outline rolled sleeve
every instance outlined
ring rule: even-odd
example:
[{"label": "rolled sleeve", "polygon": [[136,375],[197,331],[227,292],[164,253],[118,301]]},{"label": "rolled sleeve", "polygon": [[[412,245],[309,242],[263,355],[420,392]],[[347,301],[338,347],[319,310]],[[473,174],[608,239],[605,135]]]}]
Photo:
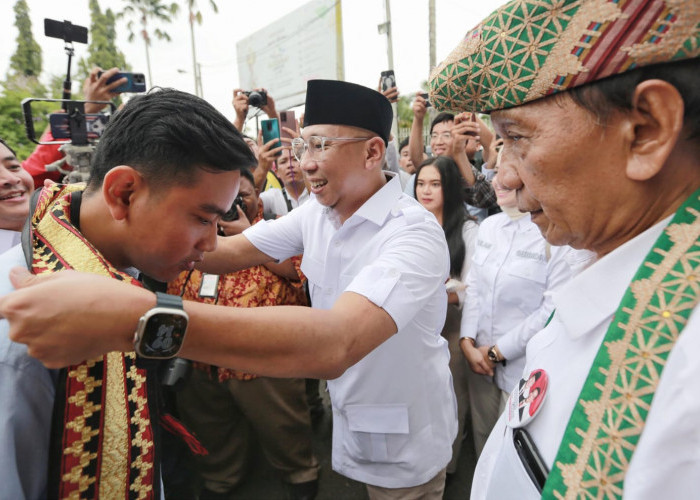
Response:
[{"label": "rolled sleeve", "polygon": [[279,261],[283,261],[289,258],[303,253],[304,248],[300,223],[302,215],[304,211],[304,205],[286,215],[274,220],[261,221],[245,230],[242,234],[259,250]]},{"label": "rolled sleeve", "polygon": [[444,286],[449,271],[449,256],[443,230],[439,225],[427,221],[411,225],[409,230],[399,232],[388,241],[380,258],[361,269],[345,290],[362,295],[389,314],[400,330],[413,320],[416,314],[439,289],[447,301]]}]

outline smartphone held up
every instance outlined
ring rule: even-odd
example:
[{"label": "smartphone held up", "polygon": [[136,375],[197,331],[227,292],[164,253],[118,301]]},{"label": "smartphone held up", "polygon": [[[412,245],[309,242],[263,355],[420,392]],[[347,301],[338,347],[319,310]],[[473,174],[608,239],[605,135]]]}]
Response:
[{"label": "smartphone held up", "polygon": [[[274,119],[263,120],[260,122],[262,130],[263,144],[265,144],[275,139],[278,141],[273,145],[273,148],[282,147],[279,123],[277,119],[273,118]],[[277,157],[281,154],[281,151],[276,154]]]},{"label": "smartphone held up", "polygon": [[297,124],[294,110],[288,111],[280,111],[280,119],[281,137],[291,139],[295,138],[290,133],[285,130],[285,128],[295,131],[297,131]]},{"label": "smartphone held up", "polygon": [[[107,80],[108,85],[123,78],[128,79],[125,83],[113,89],[113,92],[119,93],[123,93],[127,92],[132,93],[140,93],[146,91],[146,86],[145,75],[142,73],[120,72],[114,75]],[[97,76],[100,78],[104,72],[100,71]]]},{"label": "smartphone held up", "polygon": [[391,88],[396,87],[396,80],[395,75],[393,70],[381,71],[381,88],[382,92],[384,92]]}]

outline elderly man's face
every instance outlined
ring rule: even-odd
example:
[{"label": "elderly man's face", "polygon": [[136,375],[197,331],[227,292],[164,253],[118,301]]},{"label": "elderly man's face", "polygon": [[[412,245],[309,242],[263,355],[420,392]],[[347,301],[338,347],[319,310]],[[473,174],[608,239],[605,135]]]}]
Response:
[{"label": "elderly man's face", "polygon": [[624,174],[626,164],[624,127],[618,127],[619,119],[613,117],[606,127],[599,125],[591,114],[577,105],[567,95],[548,98],[518,107],[492,113],[492,123],[504,139],[504,149],[498,177],[505,188],[517,189],[517,203],[520,210],[529,212],[547,240],[554,245],[570,245],[576,248],[586,248],[602,254],[617,246],[631,222],[620,201],[631,199],[631,184]]}]

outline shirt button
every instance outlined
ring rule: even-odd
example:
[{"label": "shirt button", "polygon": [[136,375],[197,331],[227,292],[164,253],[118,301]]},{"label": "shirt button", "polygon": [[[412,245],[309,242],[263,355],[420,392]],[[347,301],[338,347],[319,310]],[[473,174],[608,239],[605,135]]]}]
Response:
[{"label": "shirt button", "polygon": [[335,246],[338,247],[342,244],[341,243],[339,240],[336,240],[334,243]]}]

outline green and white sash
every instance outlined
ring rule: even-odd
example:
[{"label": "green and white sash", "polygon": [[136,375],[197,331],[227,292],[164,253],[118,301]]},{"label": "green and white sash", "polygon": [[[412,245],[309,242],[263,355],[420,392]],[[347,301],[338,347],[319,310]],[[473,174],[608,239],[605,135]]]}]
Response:
[{"label": "green and white sash", "polygon": [[542,498],[574,499],[621,498],[627,469],[645,426],[645,422],[666,361],[699,299],[700,277],[700,189],[681,206],[655,243],[626,291],[598,352],[571,416],[542,494]]}]

